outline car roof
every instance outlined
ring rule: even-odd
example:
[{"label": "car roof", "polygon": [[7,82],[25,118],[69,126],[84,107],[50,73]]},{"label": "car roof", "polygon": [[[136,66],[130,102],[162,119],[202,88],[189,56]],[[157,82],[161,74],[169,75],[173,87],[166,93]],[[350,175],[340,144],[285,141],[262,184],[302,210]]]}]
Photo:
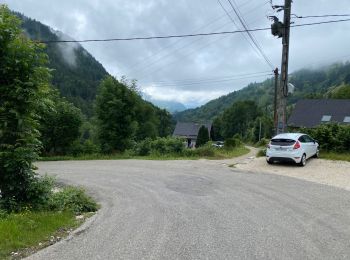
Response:
[{"label": "car roof", "polygon": [[293,139],[295,140],[299,138],[301,136],[306,134],[300,133],[283,133],[278,135],[277,135],[272,138],[273,139]]}]

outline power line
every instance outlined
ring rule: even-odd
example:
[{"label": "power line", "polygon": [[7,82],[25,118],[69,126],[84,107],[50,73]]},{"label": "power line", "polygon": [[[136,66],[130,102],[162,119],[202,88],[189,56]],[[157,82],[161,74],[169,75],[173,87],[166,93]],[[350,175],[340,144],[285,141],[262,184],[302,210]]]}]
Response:
[{"label": "power line", "polygon": [[295,17],[294,18],[302,19],[305,18],[318,18],[333,17],[346,17],[350,16],[350,14],[335,14],[319,15],[315,15],[303,16],[299,16],[295,14],[291,14]]},{"label": "power line", "polygon": [[[153,55],[149,56],[150,60],[153,56],[156,59],[152,61],[147,61],[147,59],[143,59],[143,61],[135,63],[135,64],[129,67],[128,71],[131,71],[132,68],[136,68],[136,71],[141,71],[142,73],[141,77],[149,71],[156,65],[160,62],[161,62],[166,58],[170,57],[173,53],[178,52],[183,49],[190,46],[195,43],[200,42],[202,37],[200,37],[195,40],[180,46],[172,51],[168,51],[168,53],[160,56],[157,58],[154,56],[156,56],[160,53],[166,50],[165,48],[175,45],[180,42],[181,42],[182,38],[178,39],[174,44],[170,44],[162,50],[159,52]],[[226,16],[224,15],[199,28],[192,33],[194,33],[206,27],[221,19]],[[259,7],[263,5],[265,5],[270,2],[265,2],[265,3],[258,5],[246,12],[244,13],[246,14],[250,13],[255,10]],[[205,44],[204,46],[199,49],[195,50],[197,51],[204,48],[221,39],[223,38],[221,37],[209,43],[210,44]],[[141,65],[141,63],[146,63],[146,66],[142,67],[139,69],[137,68],[141,66],[135,66],[133,66],[138,64]],[[227,24],[227,23],[222,26],[216,28],[219,29],[224,28]],[[229,13],[233,12],[233,10],[225,13],[229,16],[231,15]],[[255,50],[256,52],[259,57],[259,53]],[[194,52],[191,52],[186,55],[188,55]],[[240,7],[244,5],[245,4],[241,5],[240,6]],[[250,44],[251,44],[248,39],[247,39]],[[153,71],[157,71],[159,70],[155,70]],[[244,34],[241,35],[245,36]]]},{"label": "power line", "polygon": [[[153,81],[150,83],[157,83],[164,84],[171,83],[169,84],[176,83],[183,83],[202,82],[209,82],[211,81],[231,79],[239,77],[250,76],[262,76],[272,72],[269,71],[260,71],[262,72],[248,73],[239,74],[228,76],[217,77],[207,78],[192,78],[182,79],[167,81]],[[259,74],[263,74],[264,75],[259,75]]]},{"label": "power line", "polygon": [[[175,42],[171,43],[168,45],[162,48],[163,49],[159,51],[154,54],[150,55],[149,56],[144,58],[140,61],[135,62],[135,63],[130,66],[129,65],[128,71],[129,71],[134,68],[144,63],[147,63],[148,60],[151,59],[161,53],[165,51],[170,47],[176,45],[181,42],[181,39],[179,39]],[[222,15],[215,18],[206,24],[194,30],[193,33],[195,33],[215,23],[225,17],[225,15]],[[245,14],[250,13],[260,7],[270,2],[268,1],[264,3],[259,5],[245,13]],[[242,7],[251,2],[249,0],[244,3],[239,6]],[[191,44],[187,44],[187,45],[180,48],[181,49],[184,47],[188,46]],[[192,43],[196,42],[198,41],[195,41]],[[226,25],[227,24],[223,25],[226,26]],[[168,55],[167,55],[165,56],[170,56]]]},{"label": "power line", "polygon": [[[257,28],[245,30],[226,31],[216,32],[204,33],[190,34],[174,35],[156,36],[140,37],[120,38],[98,39],[75,40],[46,40],[48,41],[41,40],[37,40],[34,42],[47,44],[54,43],[73,43],[96,42],[101,42],[124,41],[145,40],[162,39],[181,38],[190,37],[209,36],[216,35],[233,34],[249,32],[266,31],[272,29],[269,27],[267,28]],[[295,24],[289,27],[300,27],[318,25],[325,24],[338,23],[343,22],[350,21],[350,19],[342,19],[338,20],[334,20],[319,22],[299,24],[295,25]]]},{"label": "power line", "polygon": [[[152,61],[147,62],[145,67],[138,69],[135,71],[142,72],[142,74],[144,74],[148,71],[152,69],[152,65],[153,66],[159,62],[160,62],[166,58],[171,56],[172,54],[177,52],[177,53],[181,50],[190,46],[193,44],[201,41],[201,38],[197,38],[193,40],[180,46],[167,53],[156,58]],[[229,23],[227,23],[222,26],[218,27],[220,29],[226,26]],[[182,38],[178,40],[179,41],[181,41]]]},{"label": "power line", "polygon": [[228,0],[228,1],[238,18],[242,25],[246,31],[249,37],[252,41],[254,45],[255,45],[259,52],[266,62],[270,67],[273,71],[274,67],[273,64],[271,62],[264,52],[263,50],[255,38],[249,31],[249,29],[243,17],[242,18],[238,8],[239,7],[235,7],[231,1],[232,0]]},{"label": "power line", "polygon": [[[230,14],[223,5],[220,0],[217,0],[219,4],[229,18],[236,27],[238,30],[239,28],[235,21],[231,16]],[[258,51],[254,46],[249,40],[246,36],[245,34],[242,34],[243,37],[249,44],[258,56],[260,56]]]},{"label": "power line", "polygon": [[[239,77],[228,79],[221,79],[209,81],[190,82],[186,83],[158,83],[160,84],[154,83],[148,83],[155,85],[159,87],[167,87],[180,86],[178,85],[185,86],[202,85],[206,85],[211,84],[209,85],[220,83],[227,83],[238,80],[253,78],[256,78],[266,76],[271,76],[274,74],[270,73],[268,74],[264,74],[251,76]],[[147,84],[143,84],[141,85],[145,85]]]},{"label": "power line", "polygon": [[[159,51],[154,54],[147,56],[149,57],[144,58],[140,61],[136,62],[129,67],[128,69],[129,71],[134,68],[137,67],[139,67],[140,64],[147,63],[149,59],[150,59],[157,56],[169,48],[176,45],[181,42],[182,39],[178,39],[177,41],[169,44]],[[193,33],[195,33],[215,23],[225,17],[224,15],[221,16],[216,18],[210,22],[200,27],[193,31]]]}]

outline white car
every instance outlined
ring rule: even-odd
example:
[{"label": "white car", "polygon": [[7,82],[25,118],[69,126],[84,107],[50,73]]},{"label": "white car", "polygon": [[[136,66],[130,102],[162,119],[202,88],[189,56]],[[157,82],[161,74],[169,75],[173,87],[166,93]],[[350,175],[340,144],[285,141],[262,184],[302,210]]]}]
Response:
[{"label": "white car", "polygon": [[218,148],[222,148],[224,146],[224,142],[222,141],[218,141],[211,146]]},{"label": "white car", "polygon": [[271,164],[275,162],[293,162],[305,167],[307,158],[315,157],[319,157],[319,145],[314,139],[307,135],[302,133],[284,133],[276,136],[272,138],[270,142],[267,146],[266,153],[266,159],[267,163]]}]

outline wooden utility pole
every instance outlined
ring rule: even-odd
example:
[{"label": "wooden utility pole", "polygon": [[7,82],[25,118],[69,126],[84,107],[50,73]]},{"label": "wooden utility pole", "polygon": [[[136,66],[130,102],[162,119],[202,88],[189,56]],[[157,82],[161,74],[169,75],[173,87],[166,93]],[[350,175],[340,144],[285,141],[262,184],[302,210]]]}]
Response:
[{"label": "wooden utility pole", "polygon": [[278,130],[277,129],[277,101],[279,81],[279,71],[277,67],[274,71],[275,80],[274,97],[274,134],[277,134]]},{"label": "wooden utility pole", "polygon": [[289,50],[290,29],[291,15],[291,4],[292,0],[286,0],[283,8],[284,12],[284,20],[282,30],[282,40],[283,48],[282,53],[281,76],[281,80],[278,93],[277,122],[277,134],[285,132],[287,128],[286,123],[287,119],[286,112],[287,101],[288,91],[288,72]]}]

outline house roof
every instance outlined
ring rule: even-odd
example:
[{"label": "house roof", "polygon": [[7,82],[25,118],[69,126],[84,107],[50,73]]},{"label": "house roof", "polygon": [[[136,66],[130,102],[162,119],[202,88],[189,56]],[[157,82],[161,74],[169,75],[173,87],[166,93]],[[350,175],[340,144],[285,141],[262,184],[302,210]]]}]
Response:
[{"label": "house roof", "polygon": [[331,122],[336,123],[350,124],[344,121],[346,117],[350,117],[350,99],[306,99],[304,100],[299,100],[296,105],[288,121],[288,126],[303,127],[314,127],[323,123]]},{"label": "house roof", "polygon": [[198,123],[193,123],[177,122],[173,135],[174,136],[184,137],[189,138],[197,138],[200,127],[204,125],[208,129],[210,135],[210,132],[212,125],[211,123],[202,124]]}]

